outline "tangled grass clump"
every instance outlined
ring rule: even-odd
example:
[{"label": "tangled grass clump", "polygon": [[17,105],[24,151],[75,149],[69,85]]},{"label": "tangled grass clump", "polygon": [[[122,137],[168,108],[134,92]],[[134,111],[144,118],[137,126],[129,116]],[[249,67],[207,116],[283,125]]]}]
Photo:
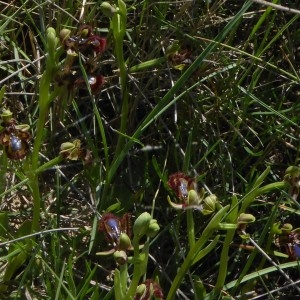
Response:
[{"label": "tangled grass clump", "polygon": [[295,297],[300,295],[298,275],[299,245],[299,116],[299,20],[296,5],[285,1],[268,6],[262,1],[182,1],[166,2],[116,0],[109,2],[53,2],[13,1],[0,5],[0,107],[1,111],[0,138],[0,298],[7,299],[222,299],[257,299]]}]

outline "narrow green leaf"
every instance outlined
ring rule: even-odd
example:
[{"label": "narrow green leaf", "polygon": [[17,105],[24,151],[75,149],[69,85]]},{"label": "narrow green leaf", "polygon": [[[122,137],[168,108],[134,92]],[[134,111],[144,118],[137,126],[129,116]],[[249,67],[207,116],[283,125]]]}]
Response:
[{"label": "narrow green leaf", "polygon": [[[256,271],[245,276],[244,277],[240,283],[246,282],[252,279],[254,279],[267,274],[274,272],[278,272],[278,271],[277,267],[273,266],[260,270],[261,271]],[[297,261],[293,262],[290,262],[282,264],[279,265],[280,269],[284,270],[285,269],[294,268],[298,268],[299,266],[299,262]],[[236,285],[237,280],[235,280],[231,282],[225,285],[224,284],[223,290],[228,290],[232,288]]]},{"label": "narrow green leaf", "polygon": [[253,156],[257,157],[263,155],[264,151],[262,150],[258,152],[253,152],[249,147],[245,146],[244,145],[244,150],[245,148],[246,152]]},{"label": "narrow green leaf", "polygon": [[146,61],[139,64],[131,67],[129,70],[130,73],[132,73],[140,71],[154,67],[155,67],[167,61],[167,58],[165,57],[162,57],[158,58]]},{"label": "narrow green leaf", "polygon": [[193,260],[191,265],[193,265],[203,258],[213,250],[217,244],[219,240],[220,236],[221,235],[217,235],[210,244],[197,253],[196,251],[196,254]]},{"label": "narrow green leaf", "polygon": [[265,108],[271,112],[276,116],[284,120],[294,126],[298,128],[300,128],[300,125],[296,123],[289,118],[285,116],[268,105],[259,99],[253,94],[246,90],[244,87],[238,86],[238,87],[244,94],[248,96],[263,107]]},{"label": "narrow green leaf", "polygon": [[6,86],[4,85],[3,85],[0,91],[0,106],[1,104],[6,90]]},{"label": "narrow green leaf", "polygon": [[6,237],[8,230],[9,223],[8,222],[8,216],[7,212],[0,212],[0,241],[5,237]]},{"label": "narrow green leaf", "polygon": [[61,268],[60,276],[58,282],[58,284],[56,290],[55,300],[57,300],[61,299],[62,293],[61,295],[62,291],[61,293],[62,284],[64,279],[65,267],[66,266],[65,261],[64,261],[62,265],[62,270]]}]

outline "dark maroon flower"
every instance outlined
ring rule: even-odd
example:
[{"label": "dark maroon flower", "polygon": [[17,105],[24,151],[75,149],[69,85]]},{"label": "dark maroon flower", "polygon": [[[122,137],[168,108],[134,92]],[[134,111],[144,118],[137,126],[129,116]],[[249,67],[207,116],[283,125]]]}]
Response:
[{"label": "dark maroon flower", "polygon": [[107,42],[105,38],[101,37],[100,36],[93,33],[92,28],[93,27],[86,25],[82,25],[79,29],[77,34],[72,36],[68,36],[62,39],[61,40],[66,50],[70,49],[76,52],[80,52],[83,54],[89,54],[93,53],[93,52],[97,54],[102,53],[105,51]]},{"label": "dark maroon flower", "polygon": [[[101,75],[97,75],[93,76],[91,75],[89,76],[88,77],[88,82],[91,88],[91,91],[94,95],[100,92],[101,89],[105,82],[104,77]],[[80,77],[76,79],[74,83],[74,87],[79,88],[86,88],[86,83],[83,77]]]},{"label": "dark maroon flower", "polygon": [[65,45],[73,50],[81,52],[83,54],[87,54],[85,55],[96,53],[96,54],[100,54],[104,52],[106,48],[106,39],[101,37],[97,35],[91,35],[90,37],[86,38],[71,37],[66,41]]},{"label": "dark maroon flower", "polygon": [[197,186],[195,180],[182,172],[176,172],[178,173],[171,174],[169,177],[168,184],[170,188],[174,191],[176,195],[181,201],[185,203],[187,200],[189,191],[192,190],[197,190]]},{"label": "dark maroon flower", "polygon": [[106,43],[106,39],[101,37],[97,35],[93,35],[89,37],[86,42],[88,46],[89,44],[95,52],[96,54],[101,53],[103,53],[105,51],[107,42]]},{"label": "dark maroon flower", "polygon": [[101,89],[105,82],[104,77],[102,75],[98,75],[96,76],[90,76],[88,80],[91,87],[92,93],[95,94],[99,93]]},{"label": "dark maroon flower", "polygon": [[120,237],[122,233],[126,233],[130,238],[131,236],[131,215],[127,213],[122,216],[124,217],[121,218],[111,213],[107,213],[102,216],[102,217],[99,222],[99,228],[98,226],[99,231],[103,232],[107,241],[117,249],[120,243]]},{"label": "dark maroon flower", "polygon": [[[99,66],[99,62],[101,55],[106,49],[107,41],[105,38],[93,33],[92,27],[88,25],[82,25],[74,36],[70,31],[66,29],[61,30],[60,35],[60,39],[63,46],[67,53],[67,56],[65,60],[63,69],[58,72],[55,77],[59,85],[65,85],[70,92],[77,88],[82,88],[86,89],[86,81],[83,74],[84,72],[86,74],[88,83],[90,84],[91,91],[94,95],[99,93],[105,81],[103,76],[99,74],[100,71]],[[82,69],[79,62],[79,57],[82,57],[82,64],[84,71]]]}]

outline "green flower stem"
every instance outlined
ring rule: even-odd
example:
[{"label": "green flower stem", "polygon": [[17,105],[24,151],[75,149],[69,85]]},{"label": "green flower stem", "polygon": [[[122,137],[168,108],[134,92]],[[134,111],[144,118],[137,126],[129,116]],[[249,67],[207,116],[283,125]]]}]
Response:
[{"label": "green flower stem", "polygon": [[128,265],[126,262],[124,265],[120,265],[120,282],[122,295],[124,296],[126,293],[128,278]]},{"label": "green flower stem", "polygon": [[[41,204],[41,200],[38,182],[38,176],[36,172],[39,166],[39,152],[43,141],[43,137],[44,127],[46,119],[46,106],[40,104],[39,111],[39,118],[37,124],[37,130],[32,155],[32,160],[31,169],[28,175],[30,178],[29,184],[30,184],[32,191],[34,205],[33,206],[33,216],[32,231],[38,231],[39,227],[40,209]],[[47,86],[50,88],[50,81],[48,86],[48,80],[41,78],[40,99],[45,93]]]},{"label": "green flower stem", "polygon": [[[119,0],[118,3],[119,8],[117,12],[113,15],[112,20],[112,27],[115,46],[115,50],[119,68],[120,83],[121,91],[121,99],[122,103],[121,116],[120,132],[125,134],[127,122],[128,116],[128,98],[129,98],[127,86],[127,71],[126,64],[124,59],[123,46],[123,41],[126,31],[127,16],[127,12],[125,3],[121,0]],[[120,152],[122,150],[124,142],[124,136],[119,134],[116,150],[115,157],[118,157]]]},{"label": "green flower stem", "polygon": [[52,98],[50,93],[51,83],[56,66],[55,55],[57,40],[56,34],[54,29],[50,27],[47,30],[47,48],[48,54],[46,60],[46,68],[44,72],[40,81],[39,92],[39,117],[37,123],[37,127],[35,139],[32,156],[32,169],[35,170],[37,169],[39,162],[39,153],[43,140],[44,127],[46,122],[49,106]]},{"label": "green flower stem", "polygon": [[192,209],[188,209],[187,212],[187,229],[188,235],[189,249],[193,248],[195,244],[195,237],[194,224],[193,211]]},{"label": "green flower stem", "polygon": [[228,230],[226,235],[222,249],[220,260],[220,264],[218,276],[216,284],[214,288],[215,291],[220,291],[224,285],[227,274],[228,264],[228,254],[230,247],[230,245],[235,235],[235,232],[237,231],[230,229],[232,230]]},{"label": "green flower stem", "polygon": [[[232,230],[228,230],[226,235],[222,249],[220,260],[220,263],[218,276],[216,284],[213,290],[219,292],[222,288],[224,285],[226,279],[228,266],[228,254],[230,247],[230,245],[235,235],[236,229],[230,229]],[[231,208],[229,213],[226,219],[226,222],[235,223],[237,222],[238,214],[238,200],[236,196],[237,195],[233,195],[231,204]]]},{"label": "green flower stem", "polygon": [[44,128],[46,121],[48,113],[49,106],[52,98],[50,92],[52,79],[56,64],[55,63],[55,52],[57,43],[57,39],[55,31],[53,28],[47,28],[47,49],[48,53],[46,61],[46,68],[44,72],[40,81],[39,92],[39,117],[37,121],[36,131],[36,135],[34,141],[33,150],[31,158],[31,165],[30,170],[28,173],[29,179],[30,177],[29,183],[32,190],[33,199],[34,203],[33,208],[33,214],[32,231],[36,231],[39,229],[39,225],[41,202],[41,198],[39,188],[37,171],[39,167],[39,152],[41,148],[43,142],[44,134]]},{"label": "green flower stem", "polygon": [[[124,57],[123,46],[123,40],[126,32],[127,14],[126,5],[123,0],[118,0],[118,9],[113,15],[111,21],[111,27],[113,34],[114,42],[116,57],[118,62],[121,93],[121,100],[122,102],[120,127],[119,132],[122,134],[119,134],[114,157],[112,161],[112,164],[119,159],[124,147],[125,139],[124,135],[126,132],[126,128],[128,119],[129,103],[129,97],[127,83],[127,69]],[[103,199],[108,198],[104,195],[107,195],[111,181],[115,173],[107,172],[106,178],[106,182],[103,193]],[[104,207],[106,205],[105,201],[100,204]]]},{"label": "green flower stem", "polygon": [[129,300],[133,299],[134,296],[137,288],[139,284],[140,279],[146,271],[148,259],[149,249],[149,241],[147,240],[144,245],[143,249],[140,254],[139,245],[139,239],[134,237],[133,240],[134,253],[133,262],[134,266],[133,275],[128,291],[124,300]]},{"label": "green flower stem", "polygon": [[129,289],[128,290],[127,294],[124,299],[125,300],[129,300],[133,299],[133,297],[135,293],[139,283],[140,279],[142,275],[136,267],[134,267],[133,277],[132,278]]},{"label": "green flower stem", "polygon": [[235,230],[230,229],[232,230],[228,230],[226,235],[222,249],[220,260],[220,262],[218,276],[216,284],[214,288],[210,294],[213,295],[212,299],[218,298],[218,296],[224,285],[227,276],[228,266],[228,254],[230,247],[230,245],[235,235]]},{"label": "green flower stem", "polygon": [[125,300],[129,300],[132,299],[137,287],[139,283],[140,277],[143,275],[141,274],[140,273],[140,268],[136,265],[139,264],[140,264],[139,258],[140,254],[139,247],[139,241],[135,236],[133,239],[134,255],[133,259],[134,263],[133,277],[132,278],[128,291],[126,295]]},{"label": "green flower stem", "polygon": [[31,188],[31,192],[33,197],[33,213],[32,228],[32,232],[36,232],[39,231],[40,210],[41,208],[41,199],[39,185],[37,176],[33,174],[31,174],[30,177],[29,184]]},{"label": "green flower stem", "polygon": [[[166,300],[172,300],[175,298],[176,292],[180,285],[185,275],[187,274],[188,270],[197,258],[198,260],[205,256],[199,255],[202,250],[205,255],[209,253],[205,248],[203,249],[204,246],[208,241],[216,230],[218,230],[218,226],[221,221],[225,215],[229,207],[229,204],[217,212],[206,227],[203,232],[200,238],[198,239],[193,248],[190,249],[186,258],[182,264],[173,281],[171,287],[167,296]],[[208,249],[211,248],[207,245]],[[214,240],[212,243],[214,244]]]},{"label": "green flower stem", "polygon": [[48,110],[47,109],[48,106],[43,102],[46,102],[49,96],[48,93],[49,93],[50,85],[50,81],[48,77],[47,70],[46,70],[41,79],[40,86],[39,107],[39,117],[37,121],[37,129],[34,141],[34,143],[32,155],[32,170],[36,170],[38,168],[39,162],[39,153],[43,140],[44,126],[46,122],[47,114]]}]

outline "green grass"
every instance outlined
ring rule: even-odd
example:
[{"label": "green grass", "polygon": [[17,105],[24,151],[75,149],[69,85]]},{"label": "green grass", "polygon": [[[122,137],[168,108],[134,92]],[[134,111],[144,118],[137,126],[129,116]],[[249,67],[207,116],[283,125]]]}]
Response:
[{"label": "green grass", "polygon": [[[299,223],[299,144],[300,120],[299,84],[300,46],[299,15],[261,5],[252,1],[118,1],[114,3],[115,14],[102,11],[101,2],[63,1],[12,1],[7,4],[0,2],[0,107],[1,111],[0,148],[0,299],[133,299],[138,285],[148,278],[159,283],[165,299],[279,299],[300,296],[298,261],[291,261],[286,245],[278,246],[278,237],[287,238],[283,224],[290,223],[294,231],[286,231],[296,244],[300,242],[300,236],[296,228]],[[80,49],[78,58],[68,58],[59,36],[62,29],[69,29],[71,36],[78,34],[82,23],[91,26],[94,33],[108,40],[106,50],[91,63]],[[99,219],[108,212],[121,216],[129,212],[132,216],[133,236],[130,236],[132,247],[109,255],[105,252],[113,248],[99,229]],[[197,204],[191,209],[176,209],[170,206],[167,199],[178,205],[179,200],[168,186],[169,175],[181,171],[197,181],[199,194],[202,187],[205,195],[197,196]],[[8,109],[18,124],[29,124],[29,153],[21,160],[10,159],[4,135]],[[104,76],[106,82],[96,94],[89,84],[90,74]],[[240,227],[242,212],[255,216],[244,231]],[[297,9],[290,1],[275,1],[271,3]],[[125,255],[128,261],[120,266],[115,261]],[[212,204],[210,194],[217,195],[218,202]],[[139,223],[141,214],[146,220],[141,230]],[[68,62],[74,73],[67,71]]]}]

